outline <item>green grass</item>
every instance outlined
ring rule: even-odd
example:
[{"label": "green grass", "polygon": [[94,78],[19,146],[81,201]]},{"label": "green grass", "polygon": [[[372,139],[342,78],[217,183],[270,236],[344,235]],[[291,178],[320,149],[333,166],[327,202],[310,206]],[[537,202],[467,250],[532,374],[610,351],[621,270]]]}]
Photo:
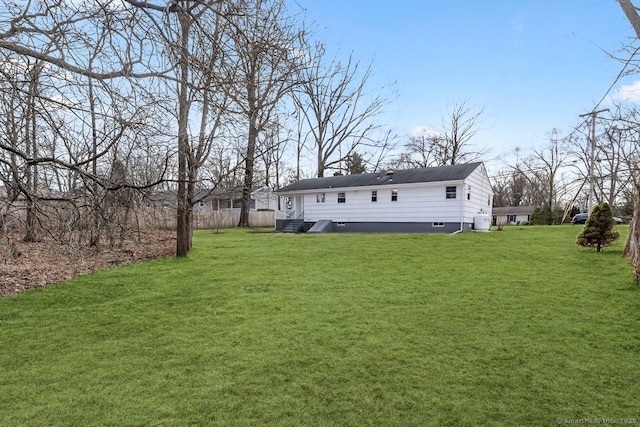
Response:
[{"label": "green grass", "polygon": [[[361,234],[289,235],[228,230],[224,233],[197,232],[189,258],[159,260],[98,273],[0,301],[0,426],[177,425],[261,426],[555,425],[560,420],[640,418],[640,289],[633,282],[629,261],[621,257],[622,241],[600,253],[575,245],[579,227],[513,227],[501,232],[442,235]],[[623,241],[628,227],[620,227]]]}]

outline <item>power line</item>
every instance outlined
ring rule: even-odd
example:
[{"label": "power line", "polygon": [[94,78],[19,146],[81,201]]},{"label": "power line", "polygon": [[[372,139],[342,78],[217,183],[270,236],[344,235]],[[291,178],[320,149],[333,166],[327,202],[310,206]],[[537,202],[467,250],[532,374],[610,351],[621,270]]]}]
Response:
[{"label": "power line", "polygon": [[[610,93],[615,86],[620,80],[633,59],[640,51],[640,45],[633,50],[633,51],[629,57],[625,62],[622,68],[619,72],[614,80],[610,85],[601,98],[596,104],[593,109],[594,110],[598,108]],[[566,135],[563,139],[567,139],[571,137],[583,125],[587,122],[587,118],[585,120],[573,129],[570,133]],[[582,117],[589,116],[590,112],[579,116]]]},{"label": "power line", "polygon": [[587,213],[591,213],[593,203],[594,187],[594,174],[595,152],[595,127],[596,119],[598,114],[610,110],[607,108],[604,109],[591,111],[591,112],[580,115],[582,117],[591,116],[591,124],[590,145],[589,173],[588,175],[589,181],[588,208]]},{"label": "power line", "polygon": [[618,82],[623,75],[626,69],[636,55],[640,50],[640,46],[637,46],[630,56],[625,62],[623,67],[607,90],[598,103],[594,106],[594,110],[600,106],[600,105],[609,94],[613,88]]}]

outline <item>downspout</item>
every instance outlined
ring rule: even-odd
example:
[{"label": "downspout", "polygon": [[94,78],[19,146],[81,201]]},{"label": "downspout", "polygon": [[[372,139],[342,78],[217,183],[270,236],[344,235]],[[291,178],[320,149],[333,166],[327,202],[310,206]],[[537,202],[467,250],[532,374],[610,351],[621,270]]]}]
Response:
[{"label": "downspout", "polygon": [[466,197],[465,190],[465,184],[463,180],[461,186],[462,187],[461,196],[462,196],[461,211],[462,209],[460,223],[460,228],[459,232],[463,232],[464,230],[464,224],[465,204]]},{"label": "downspout", "polygon": [[304,217],[304,194],[301,194],[298,200],[300,201],[299,205],[300,212],[298,213],[297,211],[297,215],[299,216],[303,216],[302,217],[303,222],[305,218]]}]

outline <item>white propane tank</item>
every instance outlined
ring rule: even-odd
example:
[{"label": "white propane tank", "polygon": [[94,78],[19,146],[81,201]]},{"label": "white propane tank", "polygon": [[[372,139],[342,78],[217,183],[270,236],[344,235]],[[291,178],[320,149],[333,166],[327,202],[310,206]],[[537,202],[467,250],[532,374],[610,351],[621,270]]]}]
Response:
[{"label": "white propane tank", "polygon": [[474,230],[477,231],[486,232],[490,230],[491,222],[491,218],[488,214],[482,213],[478,213],[474,218]]}]

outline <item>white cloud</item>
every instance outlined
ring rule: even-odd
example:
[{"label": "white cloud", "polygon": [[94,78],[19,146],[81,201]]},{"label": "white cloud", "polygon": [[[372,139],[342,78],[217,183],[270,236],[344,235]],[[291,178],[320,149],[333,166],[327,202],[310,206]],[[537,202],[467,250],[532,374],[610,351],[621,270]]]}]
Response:
[{"label": "white cloud", "polygon": [[410,136],[414,137],[421,136],[426,137],[440,135],[440,132],[434,129],[424,125],[413,128],[411,131]]},{"label": "white cloud", "polygon": [[637,81],[629,85],[624,85],[620,88],[611,96],[612,100],[616,101],[620,101],[636,103],[640,103],[640,81]]}]

